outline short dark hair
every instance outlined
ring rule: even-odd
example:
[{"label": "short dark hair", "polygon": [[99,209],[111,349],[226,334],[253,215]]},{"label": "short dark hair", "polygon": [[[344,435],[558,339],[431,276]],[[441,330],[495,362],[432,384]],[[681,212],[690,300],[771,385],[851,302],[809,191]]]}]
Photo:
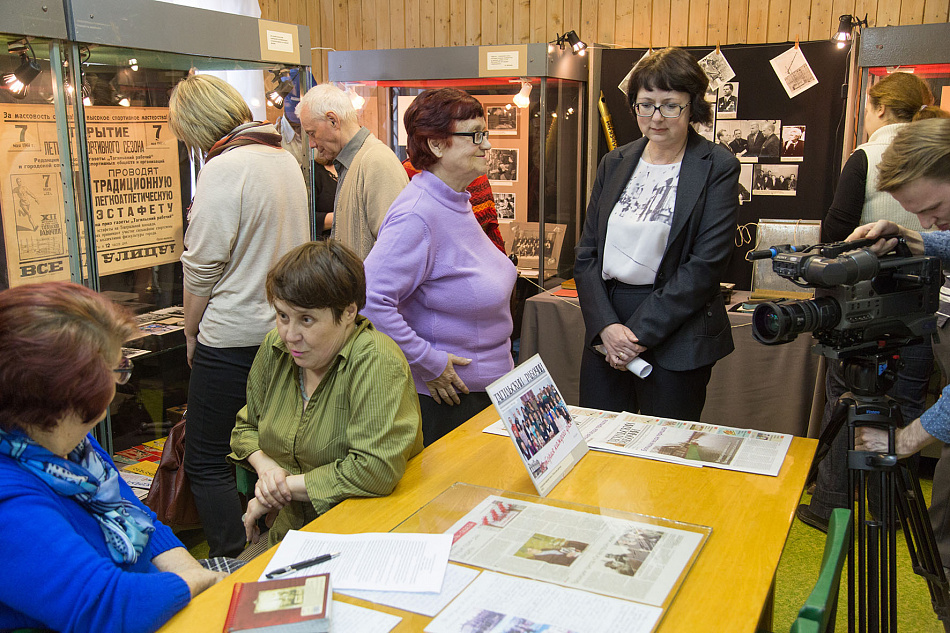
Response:
[{"label": "short dark hair", "polygon": [[0,427],[8,431],[14,428],[53,430],[66,415],[78,415],[83,423],[94,422],[109,405],[114,393],[114,365],[124,342],[132,338],[138,330],[134,317],[105,297],[86,287],[68,282],[46,282],[15,287],[0,292]]},{"label": "short dark hair", "polygon": [[690,123],[711,124],[713,119],[712,105],[705,101],[705,94],[709,84],[708,78],[693,56],[682,48],[670,47],[655,52],[640,60],[634,68],[627,86],[628,103],[632,110],[640,89],[675,91],[687,93],[690,98]]},{"label": "short dark hair", "polygon": [[303,309],[331,309],[335,322],[339,324],[346,308],[355,303],[359,311],[365,306],[366,286],[363,263],[356,253],[341,242],[332,240],[307,242],[285,254],[268,273],[265,286],[268,301],[273,304],[276,299]]},{"label": "short dark hair", "polygon": [[404,123],[408,138],[407,147],[408,156],[415,169],[427,170],[439,160],[432,152],[428,145],[429,140],[448,140],[452,143],[452,135],[457,121],[463,121],[485,116],[482,104],[476,99],[464,91],[452,88],[444,88],[425,91],[418,95],[405,112]]}]

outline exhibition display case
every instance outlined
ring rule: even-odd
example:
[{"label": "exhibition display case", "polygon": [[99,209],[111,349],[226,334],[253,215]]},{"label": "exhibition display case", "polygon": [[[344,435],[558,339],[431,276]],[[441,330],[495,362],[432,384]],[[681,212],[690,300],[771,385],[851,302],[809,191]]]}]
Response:
[{"label": "exhibition display case", "polygon": [[[0,289],[38,281],[69,280],[100,291],[138,315],[144,337],[129,342],[126,354],[134,358],[135,371],[129,384],[120,387],[107,418],[97,431],[104,446],[112,453],[167,434],[170,422],[167,410],[186,403],[188,372],[181,326],[183,285],[180,259],[195,179],[201,166],[200,157],[191,157],[168,127],[168,101],[175,84],[191,72],[214,72],[239,89],[259,120],[267,117],[266,85],[273,89],[293,74],[309,80],[310,49],[308,28],[145,0],[74,0],[64,3],[24,2],[21,15],[0,17],[0,144],[0,210],[2,214],[0,250]],[[311,164],[298,143],[295,151],[307,179]]]},{"label": "exhibition display case", "polygon": [[387,50],[333,51],[329,53],[329,80],[342,83],[360,108],[361,123],[392,148],[401,161],[407,159],[403,114],[416,95],[429,88],[453,87],[468,91],[484,105],[490,137],[489,180],[507,253],[515,259],[522,278],[548,287],[573,276],[574,249],[582,227],[585,157],[579,149],[585,145],[587,58],[555,44],[524,44],[516,45]]}]

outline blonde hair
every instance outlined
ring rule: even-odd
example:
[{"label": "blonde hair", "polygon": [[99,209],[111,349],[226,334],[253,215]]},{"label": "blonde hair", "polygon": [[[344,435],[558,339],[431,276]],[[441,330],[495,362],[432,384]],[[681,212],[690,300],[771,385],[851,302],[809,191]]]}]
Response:
[{"label": "blonde hair", "polygon": [[882,156],[879,167],[877,188],[881,191],[892,192],[922,177],[950,183],[950,118],[933,118],[912,123],[900,130]]},{"label": "blonde hair", "polygon": [[904,72],[895,72],[883,78],[868,90],[869,101],[875,108],[883,105],[896,122],[910,122],[916,120],[923,106],[932,104],[934,100],[932,93],[927,83],[915,75]]},{"label": "blonde hair", "polygon": [[193,152],[207,153],[215,143],[237,127],[253,120],[253,115],[240,93],[228,83],[214,76],[208,75],[192,75],[179,82],[172,92],[169,103],[169,124],[173,134]]}]

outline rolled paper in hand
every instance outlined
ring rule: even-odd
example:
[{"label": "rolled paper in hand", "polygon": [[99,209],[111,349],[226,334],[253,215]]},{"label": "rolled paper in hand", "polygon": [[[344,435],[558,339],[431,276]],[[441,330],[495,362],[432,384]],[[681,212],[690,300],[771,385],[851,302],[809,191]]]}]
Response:
[{"label": "rolled paper in hand", "polygon": [[641,379],[647,377],[652,371],[652,365],[645,361],[641,357],[637,356],[626,365],[626,369]]}]

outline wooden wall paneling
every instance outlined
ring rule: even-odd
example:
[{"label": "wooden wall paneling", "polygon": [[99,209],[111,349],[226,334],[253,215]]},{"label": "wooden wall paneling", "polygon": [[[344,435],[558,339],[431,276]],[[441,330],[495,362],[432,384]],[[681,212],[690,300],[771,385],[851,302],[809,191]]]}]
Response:
[{"label": "wooden wall paneling", "polygon": [[686,46],[688,42],[689,32],[690,4],[690,0],[672,0],[670,4],[669,25],[669,46]]},{"label": "wooden wall paneling", "polygon": [[[317,47],[335,48],[334,21],[334,12],[335,4],[334,0],[319,0],[319,30],[320,36]],[[314,77],[318,83],[327,81],[328,75],[328,50],[315,50],[311,52],[314,57],[312,65]]]},{"label": "wooden wall paneling", "polygon": [[927,0],[925,7],[924,18],[924,23],[936,23],[947,22],[950,18],[950,2],[947,0]]},{"label": "wooden wall paneling", "polygon": [[420,10],[421,0],[405,0],[404,9],[404,18],[406,38],[405,43],[405,48],[417,48],[421,46],[422,37],[421,33]]},{"label": "wooden wall paneling", "polygon": [[707,32],[710,18],[710,4],[709,0],[691,0],[688,7],[689,20],[688,29],[688,37],[687,41],[690,46],[705,46],[708,42],[708,36]]},{"label": "wooden wall paneling", "polygon": [[466,45],[466,7],[465,0],[448,0],[450,9],[450,34],[452,46],[461,46]]},{"label": "wooden wall paneling", "polygon": [[900,24],[904,25],[909,24],[921,24],[923,21],[925,6],[925,0],[902,0],[900,14]]},{"label": "wooden wall paneling", "polygon": [[768,30],[768,12],[769,2],[761,0],[751,0],[748,9],[748,24],[747,43],[763,43],[767,42]]},{"label": "wooden wall paneling", "polygon": [[530,5],[530,37],[529,42],[535,43],[544,41],[545,34],[547,30],[547,23],[546,6],[544,0],[531,0]]},{"label": "wooden wall paneling", "polygon": [[[377,36],[377,4],[385,4],[387,0],[360,0],[361,9],[362,49],[371,50],[382,48],[379,44]],[[356,2],[356,0],[351,0],[351,2]]]},{"label": "wooden wall paneling", "polygon": [[729,0],[709,0],[708,11],[708,20],[705,39],[703,43],[710,46],[725,45],[728,43],[728,24]]},{"label": "wooden wall paneling", "polygon": [[[308,25],[310,33],[311,65],[312,72],[317,82],[321,82],[326,75],[325,62],[327,58],[326,51],[320,50],[316,47],[324,46],[321,32],[322,28],[321,13],[321,6],[319,2],[306,3],[306,24]],[[306,91],[304,78],[300,77],[301,91]]]},{"label": "wooden wall paneling", "polygon": [[879,2],[876,22],[873,26],[883,26],[896,25],[900,24],[901,6],[901,2],[895,0],[891,2]]},{"label": "wooden wall paneling", "polygon": [[602,43],[597,39],[598,23],[598,0],[581,0],[580,27],[575,29],[582,40],[588,43]]},{"label": "wooden wall paneling", "polygon": [[261,18],[266,20],[279,21],[279,12],[277,0],[260,0],[261,12]]},{"label": "wooden wall paneling", "polygon": [[433,47],[435,43],[434,6],[434,0],[420,0],[418,7],[419,7],[420,40],[418,44],[422,47]]},{"label": "wooden wall paneling", "polygon": [[652,9],[653,5],[652,0],[634,0],[633,19],[632,47],[649,48],[652,41]]},{"label": "wooden wall paneling", "polygon": [[[863,20],[867,15],[868,24],[873,26],[876,23],[879,0],[855,0],[854,7],[852,15]],[[840,16],[833,16],[835,27],[836,30],[837,21]],[[946,3],[947,0],[941,0]]]},{"label": "wooden wall paneling", "polygon": [[[812,0],[811,7],[810,29],[808,39],[814,41],[832,37],[832,15],[834,10],[832,4],[832,0]],[[836,28],[838,23],[837,19],[839,14],[834,15],[834,28]]]},{"label": "wooden wall paneling", "polygon": [[298,11],[300,0],[278,0],[278,9],[279,21],[289,23],[298,24],[302,23]]},{"label": "wooden wall paneling", "polygon": [[620,0],[616,6],[616,23],[613,43],[623,47],[633,47],[634,2],[631,0]]},{"label": "wooden wall paneling", "polygon": [[[616,33],[617,0],[598,0],[598,17],[595,41],[605,44],[612,44],[617,42]],[[622,3],[628,0],[618,0]]]},{"label": "wooden wall paneling", "polygon": [[530,20],[530,0],[514,0],[512,26],[513,30],[512,37],[512,43],[526,43],[530,42],[531,35]]},{"label": "wooden wall paneling", "polygon": [[562,34],[567,31],[576,28],[565,21],[565,0],[546,0],[547,8],[547,17],[548,27],[544,35],[542,42],[549,42],[554,40],[557,34]]},{"label": "wooden wall paneling", "polygon": [[452,34],[451,25],[452,17],[449,0],[435,0],[434,5],[434,26],[435,36],[434,45],[438,47],[443,47],[452,46]]},{"label": "wooden wall paneling", "polygon": [[652,14],[651,35],[652,46],[655,48],[662,48],[670,45],[670,28],[671,6],[670,0],[653,0]]},{"label": "wooden wall paneling", "polygon": [[482,0],[481,13],[481,31],[482,45],[496,45],[500,43],[498,39],[498,29],[497,0]]},{"label": "wooden wall paneling", "polygon": [[349,13],[348,10],[347,0],[334,0],[334,8],[333,19],[334,31],[333,29],[335,43],[334,47],[338,50],[349,50],[353,47],[353,43],[349,41],[348,30]]},{"label": "wooden wall paneling", "polygon": [[481,25],[480,10],[480,0],[466,0],[466,9],[465,13],[466,19],[466,34],[465,45],[481,45],[481,38],[480,29]]},{"label": "wooden wall paneling", "polygon": [[348,17],[347,22],[347,44],[349,49],[354,50],[362,50],[363,46],[361,8],[361,4],[359,0],[346,0]]},{"label": "wooden wall paneling", "polygon": [[797,40],[802,41],[808,41],[810,36],[811,6],[805,2],[794,1],[790,3],[789,14],[788,39],[793,41]]},{"label": "wooden wall paneling", "polygon": [[[388,4],[389,37],[389,48],[406,48],[405,0],[384,0]],[[383,28],[381,24],[379,28]]]},{"label": "wooden wall paneling", "polygon": [[563,8],[562,12],[563,18],[563,23],[562,28],[566,31],[575,30],[580,37],[581,15],[581,0],[563,0]]},{"label": "wooden wall paneling", "polygon": [[389,0],[375,0],[375,16],[370,16],[371,19],[375,19],[375,25],[376,47],[379,49],[388,49],[393,48],[392,43],[392,6]]},{"label": "wooden wall paneling", "polygon": [[765,41],[776,43],[774,42],[794,41],[794,37],[790,32],[789,17],[790,19],[790,0],[770,0],[769,5],[769,10],[767,40]]},{"label": "wooden wall paneling", "polygon": [[498,44],[505,45],[515,43],[513,19],[515,2],[512,0],[497,0],[496,10],[497,12],[497,19],[496,36]]},{"label": "wooden wall paneling", "polygon": [[747,13],[750,0],[729,0],[727,35],[727,44],[739,44],[747,42],[748,30],[748,26]]}]

